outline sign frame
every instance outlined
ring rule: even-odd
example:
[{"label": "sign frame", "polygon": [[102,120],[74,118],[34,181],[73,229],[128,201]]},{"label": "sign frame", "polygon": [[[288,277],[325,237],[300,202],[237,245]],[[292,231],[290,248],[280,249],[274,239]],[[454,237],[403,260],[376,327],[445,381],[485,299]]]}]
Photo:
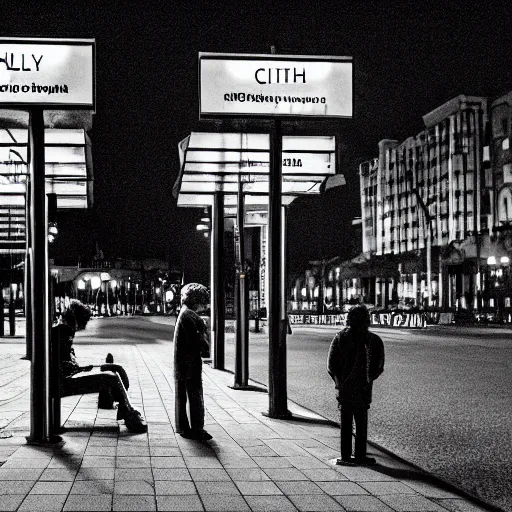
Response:
[{"label": "sign frame", "polygon": [[[354,77],[354,58],[351,56],[325,56],[303,55],[261,54],[221,53],[203,52],[199,52],[198,63],[198,86],[199,108],[199,119],[213,119],[217,118],[228,119],[237,119],[242,118],[275,120],[279,119],[284,120],[302,120],[306,119],[317,120],[342,119],[352,119],[354,116],[354,95],[353,91]],[[201,65],[203,60],[217,60],[234,61],[238,60],[251,61],[273,61],[308,62],[322,62],[351,63],[351,68],[350,72],[351,78],[351,115],[330,115],[308,114],[286,114],[278,113],[274,114],[268,113],[234,113],[202,112],[201,95],[202,88]]]},{"label": "sign frame", "polygon": [[46,45],[75,46],[90,46],[92,49],[92,63],[91,82],[92,99],[91,103],[77,103],[47,102],[43,103],[37,102],[24,102],[0,101],[0,108],[10,109],[11,108],[27,110],[33,107],[39,107],[48,110],[83,110],[96,111],[96,40],[91,38],[87,39],[53,38],[8,37],[0,37],[0,44],[20,44],[35,45],[39,44]]}]

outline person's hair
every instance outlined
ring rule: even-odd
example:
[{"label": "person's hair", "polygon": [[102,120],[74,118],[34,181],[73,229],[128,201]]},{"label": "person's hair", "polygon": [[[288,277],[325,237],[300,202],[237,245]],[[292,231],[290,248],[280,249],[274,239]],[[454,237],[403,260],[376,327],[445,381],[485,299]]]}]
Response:
[{"label": "person's hair", "polygon": [[347,319],[347,325],[355,329],[368,328],[370,325],[370,315],[368,310],[366,306],[362,305],[356,305],[348,312]]},{"label": "person's hair", "polygon": [[85,328],[91,316],[91,310],[80,301],[73,299],[70,302],[69,306],[62,314],[62,319],[64,323],[65,323],[74,330],[81,330]]},{"label": "person's hair", "polygon": [[183,304],[192,309],[194,309],[199,305],[207,306],[209,304],[210,296],[208,289],[205,286],[198,283],[190,283],[181,288],[181,300]]}]

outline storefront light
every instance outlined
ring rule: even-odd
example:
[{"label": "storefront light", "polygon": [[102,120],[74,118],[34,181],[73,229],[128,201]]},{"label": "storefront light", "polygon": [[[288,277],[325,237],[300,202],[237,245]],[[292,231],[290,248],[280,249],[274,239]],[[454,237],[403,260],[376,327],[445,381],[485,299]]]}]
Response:
[{"label": "storefront light", "polygon": [[100,288],[101,284],[101,280],[99,276],[95,276],[91,277],[91,288],[94,290]]},{"label": "storefront light", "polygon": [[510,260],[508,256],[504,256],[500,258],[500,263],[503,265],[508,265],[510,262]]},{"label": "storefront light", "polygon": [[111,281],[111,288],[114,289],[117,287],[117,282],[115,279]]},{"label": "storefront light", "polygon": [[78,289],[80,290],[84,290],[85,288],[85,281],[81,279],[80,279],[77,284]]},{"label": "storefront light", "polygon": [[301,290],[301,294],[303,298],[304,296],[304,299],[307,295],[307,291],[305,287],[304,286]]},{"label": "storefront light", "polygon": [[489,256],[487,259],[487,264],[490,265],[496,265],[496,260],[495,256]]}]

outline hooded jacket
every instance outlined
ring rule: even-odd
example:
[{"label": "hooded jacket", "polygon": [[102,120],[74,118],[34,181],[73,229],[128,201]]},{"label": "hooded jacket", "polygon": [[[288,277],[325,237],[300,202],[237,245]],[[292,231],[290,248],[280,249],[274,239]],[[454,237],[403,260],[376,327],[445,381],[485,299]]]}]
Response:
[{"label": "hooded jacket", "polygon": [[366,329],[358,330],[348,327],[336,334],[332,340],[328,356],[327,367],[328,373],[335,382],[335,386],[338,391],[338,399],[340,403],[347,401],[354,405],[369,406],[372,399],[372,382],[380,376],[384,369],[384,347],[380,337]]}]

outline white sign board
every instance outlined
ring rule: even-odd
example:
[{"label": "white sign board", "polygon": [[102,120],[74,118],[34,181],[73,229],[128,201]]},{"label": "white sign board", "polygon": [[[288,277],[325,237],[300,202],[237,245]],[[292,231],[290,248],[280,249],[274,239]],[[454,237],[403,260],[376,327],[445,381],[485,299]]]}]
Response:
[{"label": "white sign board", "polygon": [[83,40],[0,38],[0,107],[35,105],[46,107],[67,108],[84,108],[95,110],[95,40]]},{"label": "white sign board", "polygon": [[295,117],[350,118],[353,113],[353,66],[351,57],[298,56],[274,55],[259,55],[199,53],[199,79],[200,117],[219,117],[223,116],[236,117]]}]

